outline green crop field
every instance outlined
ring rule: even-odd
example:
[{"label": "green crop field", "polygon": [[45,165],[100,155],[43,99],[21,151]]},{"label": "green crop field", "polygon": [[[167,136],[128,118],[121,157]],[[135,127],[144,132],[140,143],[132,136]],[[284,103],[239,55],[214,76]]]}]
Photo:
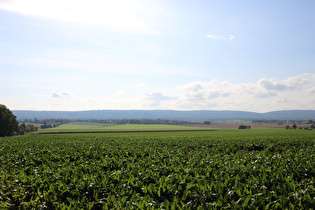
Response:
[{"label": "green crop field", "polygon": [[[103,123],[91,122],[72,122],[65,124],[68,126],[86,127],[106,127],[112,125],[110,124]],[[62,126],[64,126],[63,124]]]},{"label": "green crop field", "polygon": [[[0,209],[189,209],[213,209],[217,208],[236,209],[315,209],[315,130],[263,129],[247,130],[223,129],[211,132],[205,131],[117,133],[48,134],[37,135],[33,134],[19,136],[0,138]],[[132,129],[132,125],[125,125],[130,126],[124,129]]]},{"label": "green crop field", "polygon": [[142,125],[140,124],[121,124],[123,125],[109,124],[93,123],[85,122],[72,122],[74,123],[70,123],[59,126],[55,128],[42,129],[39,133],[44,133],[65,132],[87,132],[91,133],[92,132],[100,132],[105,131],[103,132],[114,131],[125,131],[123,132],[130,131],[167,131],[174,130],[178,131],[183,130],[208,130],[210,129],[199,127],[180,126],[176,125],[163,125],[151,124],[153,125],[147,124]]}]

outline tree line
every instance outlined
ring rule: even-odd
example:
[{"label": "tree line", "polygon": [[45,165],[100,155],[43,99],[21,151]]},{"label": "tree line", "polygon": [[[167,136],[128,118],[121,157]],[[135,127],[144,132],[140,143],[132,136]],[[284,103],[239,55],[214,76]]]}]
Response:
[{"label": "tree line", "polygon": [[[307,130],[308,129],[315,129],[315,124],[311,124],[310,127],[299,127],[299,129],[303,129],[303,128]],[[293,124],[291,128],[289,125],[288,126],[287,124],[286,129],[297,129],[298,127],[295,123],[294,126]]]},{"label": "tree line", "polygon": [[23,123],[20,124],[18,128],[18,133],[19,135],[23,135],[29,132],[34,132],[38,130],[38,127],[33,125],[34,124],[27,124],[23,122]]},{"label": "tree line", "polygon": [[92,122],[97,123],[116,124],[158,124],[177,125],[198,124],[211,124],[211,122],[209,121],[200,122],[187,120],[175,120],[157,119],[110,119],[100,120],[96,120],[90,119],[92,120],[74,120],[72,121],[81,122]]}]

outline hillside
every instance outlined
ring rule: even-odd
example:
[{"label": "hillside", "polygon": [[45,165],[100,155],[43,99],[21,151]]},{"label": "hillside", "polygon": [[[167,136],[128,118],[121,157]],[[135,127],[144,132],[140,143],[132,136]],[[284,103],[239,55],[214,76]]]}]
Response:
[{"label": "hillside", "polygon": [[69,119],[74,120],[79,119],[83,120],[94,119],[159,119],[182,120],[252,120],[260,120],[264,119],[269,120],[300,120],[315,119],[315,110],[286,110],[269,112],[265,113],[261,113],[242,111],[212,111],[208,110],[192,111],[159,110],[101,110],[79,111],[36,111],[16,110],[12,110],[13,114],[16,115],[18,120],[31,119],[37,118],[38,119]]}]

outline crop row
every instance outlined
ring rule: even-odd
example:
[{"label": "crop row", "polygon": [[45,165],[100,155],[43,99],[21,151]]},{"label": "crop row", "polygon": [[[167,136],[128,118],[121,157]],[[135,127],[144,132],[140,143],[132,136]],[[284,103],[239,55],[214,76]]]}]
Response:
[{"label": "crop row", "polygon": [[57,135],[29,135],[20,137],[0,138],[0,209],[14,209],[18,208],[27,209],[35,208],[64,209],[72,208],[99,209],[125,208],[132,209],[177,209],[186,208],[197,209],[226,208],[243,208],[258,207],[264,209],[289,208],[311,208],[315,206],[315,191],[314,187],[315,167],[315,137],[313,133],[294,135],[290,134],[258,135],[252,132],[248,134],[241,132],[223,132],[216,134],[205,132],[198,135],[194,133],[144,135],[130,134],[79,134]]}]

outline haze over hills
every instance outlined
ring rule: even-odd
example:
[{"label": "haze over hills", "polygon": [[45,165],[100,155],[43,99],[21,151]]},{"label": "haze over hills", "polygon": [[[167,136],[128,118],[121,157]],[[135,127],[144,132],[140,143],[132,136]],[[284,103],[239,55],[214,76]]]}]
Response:
[{"label": "haze over hills", "polygon": [[16,110],[12,110],[13,114],[17,116],[17,120],[32,119],[36,118],[40,120],[45,119],[54,119],[87,120],[94,119],[98,120],[111,119],[154,119],[177,120],[191,120],[195,121],[210,120],[260,120],[264,119],[269,120],[315,120],[315,110],[289,110],[275,111],[264,113],[260,113],[244,111],[230,111],[226,110],[220,111],[200,110],[196,111],[186,111],[164,110],[100,110],[78,111],[38,111]]}]

